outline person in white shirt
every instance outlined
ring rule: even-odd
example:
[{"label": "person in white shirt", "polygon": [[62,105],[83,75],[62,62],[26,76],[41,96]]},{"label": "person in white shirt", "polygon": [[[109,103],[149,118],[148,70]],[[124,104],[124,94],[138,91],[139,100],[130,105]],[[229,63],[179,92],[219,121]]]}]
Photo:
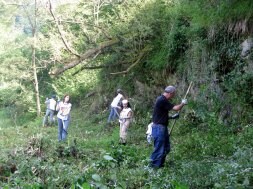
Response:
[{"label": "person in white shirt", "polygon": [[119,121],[120,123],[120,143],[124,145],[126,144],[127,136],[127,131],[129,127],[132,120],[133,114],[133,112],[128,101],[129,100],[123,99],[125,100],[122,100],[123,109],[122,110],[120,113]]},{"label": "person in white shirt", "polygon": [[57,116],[58,120],[58,141],[64,141],[66,138],[68,133],[68,129],[70,122],[70,113],[72,105],[70,102],[70,97],[69,95],[65,95],[63,99],[57,106],[57,108],[56,108],[58,112]]},{"label": "person in white shirt", "polygon": [[[44,115],[43,124],[44,128],[46,126],[52,126],[52,125],[54,121],[54,115],[56,107],[56,95],[52,95],[52,96],[49,100],[47,97],[45,103],[47,107],[45,117]],[[48,115],[49,117],[49,123],[48,120]]]},{"label": "person in white shirt", "polygon": [[146,135],[147,141],[150,145],[151,144],[152,138],[152,128],[153,122],[149,123],[149,124],[147,128]]},{"label": "person in white shirt", "polygon": [[110,112],[107,122],[109,124],[113,121],[118,117],[119,119],[119,111],[121,110],[121,106],[119,105],[122,99],[124,99],[123,93],[121,89],[117,89],[117,94],[114,98],[111,104],[110,108]]}]

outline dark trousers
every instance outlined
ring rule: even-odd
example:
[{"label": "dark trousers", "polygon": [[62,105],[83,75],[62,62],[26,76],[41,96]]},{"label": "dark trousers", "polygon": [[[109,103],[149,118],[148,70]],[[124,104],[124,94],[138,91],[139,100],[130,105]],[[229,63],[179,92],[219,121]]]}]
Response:
[{"label": "dark trousers", "polygon": [[168,131],[168,127],[160,124],[153,124],[152,131],[152,136],[154,140],[154,150],[151,155],[150,160],[151,158],[151,166],[154,167],[158,168],[163,167],[166,157],[166,156],[170,151],[170,141]]}]

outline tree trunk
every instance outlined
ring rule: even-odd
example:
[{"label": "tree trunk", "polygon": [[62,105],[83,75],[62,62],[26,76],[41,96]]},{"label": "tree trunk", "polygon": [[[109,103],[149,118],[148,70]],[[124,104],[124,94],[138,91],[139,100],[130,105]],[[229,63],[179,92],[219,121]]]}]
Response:
[{"label": "tree trunk", "polygon": [[37,75],[36,61],[35,56],[36,52],[35,45],[36,42],[35,41],[36,40],[34,36],[34,40],[32,47],[32,64],[33,70],[34,82],[35,92],[36,100],[37,112],[37,116],[40,116],[41,115],[40,100],[39,89],[39,85]]},{"label": "tree trunk", "polygon": [[35,0],[35,10],[34,15],[35,17],[34,24],[31,24],[32,28],[32,30],[33,44],[31,48],[32,48],[32,64],[34,80],[35,93],[36,99],[37,112],[37,116],[40,116],[41,114],[40,98],[39,91],[39,86],[37,74],[36,59],[36,34],[37,18],[37,1]]}]

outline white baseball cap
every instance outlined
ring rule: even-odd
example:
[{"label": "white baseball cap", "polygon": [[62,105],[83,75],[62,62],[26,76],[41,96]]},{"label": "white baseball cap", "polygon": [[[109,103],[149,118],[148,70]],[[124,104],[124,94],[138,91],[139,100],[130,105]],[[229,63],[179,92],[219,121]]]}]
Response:
[{"label": "white baseball cap", "polygon": [[123,101],[122,99],[122,104],[127,104],[128,102],[128,100],[124,99]]}]

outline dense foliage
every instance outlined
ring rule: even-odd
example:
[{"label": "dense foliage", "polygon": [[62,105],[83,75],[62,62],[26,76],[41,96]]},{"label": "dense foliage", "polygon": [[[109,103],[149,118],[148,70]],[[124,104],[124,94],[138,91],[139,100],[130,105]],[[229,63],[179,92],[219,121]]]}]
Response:
[{"label": "dense foliage", "polygon": [[[7,188],[90,188],[165,188],[249,188],[253,186],[252,163],[252,152],[253,70],[253,3],[251,0],[236,1],[168,0],[125,0],[111,1],[107,0],[55,1],[23,0],[10,2],[4,1],[0,2],[0,31],[1,35],[0,46],[0,105],[3,109],[0,113],[1,122],[0,126],[1,146],[4,152],[0,160],[0,185]],[[183,111],[172,138],[173,150],[165,169],[155,171],[146,167],[152,148],[146,144],[144,133],[150,117],[154,100],[168,83],[177,86],[178,90],[174,103],[180,100],[192,80],[193,86],[188,97],[189,104]],[[55,134],[56,128],[40,129],[42,116],[36,118],[36,77],[38,78],[39,96],[43,112],[45,98],[55,93],[61,98],[66,93],[70,94],[74,109],[73,121],[68,143],[63,145],[57,144]],[[108,106],[117,88],[122,88],[133,105],[135,120],[130,132],[131,140],[130,145],[125,147],[117,144],[118,128],[104,129]],[[36,73],[32,64],[34,49],[36,53]],[[34,37],[32,35],[33,29],[37,29]]]}]

